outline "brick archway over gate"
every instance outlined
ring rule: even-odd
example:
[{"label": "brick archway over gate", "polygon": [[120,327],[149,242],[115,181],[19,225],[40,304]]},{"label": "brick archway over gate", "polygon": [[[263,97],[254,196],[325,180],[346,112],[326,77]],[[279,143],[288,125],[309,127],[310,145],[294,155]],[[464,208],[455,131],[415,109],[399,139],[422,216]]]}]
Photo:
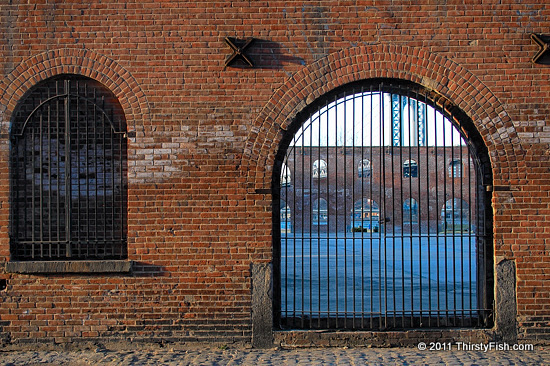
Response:
[{"label": "brick archway over gate", "polygon": [[85,76],[98,81],[107,87],[118,99],[124,111],[129,132],[135,131],[137,126],[146,124],[135,122],[139,120],[149,119],[149,108],[146,96],[133,76],[123,67],[108,57],[86,49],[79,49],[63,48],[42,53],[29,58],[19,64],[5,79],[0,81],[0,108],[6,108],[1,111],[4,115],[1,128],[2,133],[7,133],[12,114],[17,104],[25,94],[34,86],[41,81],[60,74],[75,74]]},{"label": "brick archway over gate", "polygon": [[351,82],[375,78],[389,78],[407,80],[421,85],[454,104],[470,117],[482,137],[489,152],[496,184],[505,184],[513,177],[518,177],[518,158],[524,155],[511,119],[495,95],[472,73],[450,59],[413,47],[390,45],[378,45],[352,48],[334,53],[308,66],[291,77],[274,93],[253,123],[244,150],[242,167],[248,176],[247,181],[252,183],[256,189],[270,189],[272,171],[276,154],[284,131],[294,120],[297,114],[319,97],[336,88]]},{"label": "brick archway over gate", "polygon": [[[391,45],[376,45],[351,48],[334,53],[306,67],[292,76],[274,93],[253,122],[245,145],[241,167],[244,176],[254,192],[264,194],[271,192],[272,176],[276,158],[284,133],[296,119],[298,114],[320,97],[335,89],[350,83],[370,79],[398,79],[419,84],[434,93],[434,99],[447,102],[458,108],[470,118],[481,136],[489,154],[494,185],[509,185],[511,180],[524,178],[522,167],[523,148],[511,119],[499,100],[478,77],[454,61],[419,48]],[[267,295],[270,286],[271,269],[267,263],[259,263],[253,266],[252,283],[253,281],[252,344],[258,347],[270,345],[273,339],[271,299]],[[501,299],[510,297],[505,293],[514,293],[513,282],[515,270],[503,275],[502,263],[496,263],[495,281],[498,285],[495,293],[496,301],[495,335],[514,342],[518,334],[514,329],[516,304],[506,304]],[[468,333],[467,329],[463,336],[482,339],[492,333],[481,330]],[[418,340],[434,336],[428,332],[418,332]],[[392,334],[384,334],[380,339],[390,339]]]}]

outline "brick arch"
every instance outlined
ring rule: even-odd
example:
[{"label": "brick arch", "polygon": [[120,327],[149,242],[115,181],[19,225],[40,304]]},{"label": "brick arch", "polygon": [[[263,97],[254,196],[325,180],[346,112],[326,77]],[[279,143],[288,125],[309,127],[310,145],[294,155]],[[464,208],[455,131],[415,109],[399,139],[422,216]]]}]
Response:
[{"label": "brick arch", "polygon": [[17,104],[30,89],[41,81],[60,74],[75,74],[85,76],[95,80],[103,84],[118,98],[126,117],[128,132],[135,131],[136,121],[145,118],[150,119],[148,103],[145,94],[133,76],[119,64],[107,57],[86,49],[73,49],[66,48],[44,52],[27,59],[17,66],[4,80],[0,81],[0,104],[3,108],[4,120],[1,129],[3,133],[7,133],[12,114]]},{"label": "brick arch", "polygon": [[498,177],[504,181],[508,180],[513,173],[517,173],[518,158],[524,155],[511,119],[494,94],[473,74],[455,62],[438,55],[416,48],[392,45],[379,45],[377,46],[366,46],[343,50],[332,54],[308,66],[295,74],[273,94],[254,122],[248,137],[244,151],[242,167],[248,175],[248,181],[254,183],[256,189],[265,189],[270,187],[274,161],[284,132],[295,119],[299,112],[318,98],[336,88],[352,82],[376,78],[391,78],[414,82],[434,92],[458,107],[471,118],[489,151],[493,169],[500,169]]}]

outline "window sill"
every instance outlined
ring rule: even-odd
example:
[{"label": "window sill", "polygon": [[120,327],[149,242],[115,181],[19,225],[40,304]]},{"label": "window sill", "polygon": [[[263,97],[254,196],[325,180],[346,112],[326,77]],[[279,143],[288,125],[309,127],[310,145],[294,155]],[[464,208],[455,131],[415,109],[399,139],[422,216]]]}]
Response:
[{"label": "window sill", "polygon": [[5,268],[8,273],[35,274],[73,273],[130,273],[132,266],[132,261],[122,260],[98,260],[96,261],[13,261],[7,262]]}]

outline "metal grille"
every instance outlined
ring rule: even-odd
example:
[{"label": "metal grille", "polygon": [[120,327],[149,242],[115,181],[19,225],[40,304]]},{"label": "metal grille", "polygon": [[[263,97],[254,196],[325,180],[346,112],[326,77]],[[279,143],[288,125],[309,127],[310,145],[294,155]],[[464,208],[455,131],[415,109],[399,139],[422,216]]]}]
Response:
[{"label": "metal grille", "polygon": [[277,276],[275,307],[277,320],[282,328],[386,329],[428,327],[455,327],[488,326],[491,320],[491,223],[484,183],[489,184],[490,172],[479,138],[468,119],[445,102],[431,97],[428,92],[413,84],[397,84],[387,80],[375,83],[351,86],[320,101],[299,120],[288,133],[281,149],[274,181],[274,199],[275,251]]},{"label": "metal grille", "polygon": [[11,255],[14,260],[38,260],[126,258],[127,162],[126,124],[120,105],[110,91],[93,80],[72,76],[48,80],[36,86],[18,107],[11,129]]}]

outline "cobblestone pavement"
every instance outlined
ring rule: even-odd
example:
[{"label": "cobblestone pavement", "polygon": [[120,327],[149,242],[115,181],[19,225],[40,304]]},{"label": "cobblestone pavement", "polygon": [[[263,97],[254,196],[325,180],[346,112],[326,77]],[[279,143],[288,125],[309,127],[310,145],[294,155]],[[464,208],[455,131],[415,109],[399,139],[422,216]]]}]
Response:
[{"label": "cobblestone pavement", "polygon": [[175,349],[165,348],[133,350],[112,350],[104,349],[73,351],[18,351],[0,352],[0,365],[69,365],[73,366],[90,365],[222,365],[252,365],[256,366],[267,365],[550,365],[550,347],[536,346],[533,351],[467,351],[454,349],[449,351],[423,351],[413,348],[320,348],[259,350],[240,348],[211,348]]}]

